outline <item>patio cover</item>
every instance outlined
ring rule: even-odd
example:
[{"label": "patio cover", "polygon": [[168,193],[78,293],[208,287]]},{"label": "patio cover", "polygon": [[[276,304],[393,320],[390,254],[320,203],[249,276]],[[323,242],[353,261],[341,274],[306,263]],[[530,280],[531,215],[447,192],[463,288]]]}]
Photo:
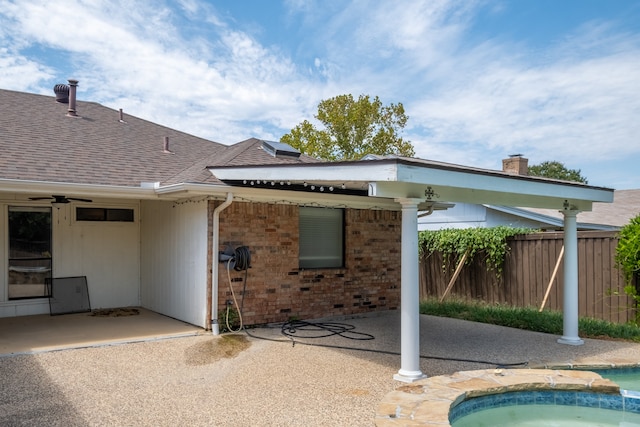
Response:
[{"label": "patio cover", "polygon": [[579,345],[584,343],[578,336],[578,262],[576,216],[580,211],[591,211],[593,202],[613,202],[613,190],[578,183],[534,177],[413,158],[398,157],[375,160],[278,165],[212,166],[208,168],[215,177],[230,185],[247,186],[259,181],[264,183],[285,182],[310,188],[317,193],[320,187],[361,191],[363,196],[381,200],[383,205],[392,200],[402,210],[401,281],[401,366],[394,378],[400,381],[412,382],[425,377],[420,369],[419,294],[417,213],[421,210],[446,206],[446,202],[457,202],[554,209],[563,214],[565,232],[563,334],[557,341],[562,344]]}]

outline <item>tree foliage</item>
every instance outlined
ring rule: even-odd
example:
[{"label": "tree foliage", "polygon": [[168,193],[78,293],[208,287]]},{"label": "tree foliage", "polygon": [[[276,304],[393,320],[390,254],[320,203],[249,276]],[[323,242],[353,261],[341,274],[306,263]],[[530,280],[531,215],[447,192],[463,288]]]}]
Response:
[{"label": "tree foliage", "polygon": [[587,179],[581,175],[580,170],[568,169],[563,163],[556,161],[546,161],[536,165],[528,166],[528,175],[569,181],[578,182],[585,184],[588,184]]},{"label": "tree foliage", "polygon": [[[624,292],[634,300],[636,305],[640,304],[640,296],[633,279],[639,274],[640,270],[640,215],[631,219],[630,223],[621,228],[618,238],[618,243],[616,247],[615,260],[617,267],[622,271],[625,281]],[[640,322],[640,311],[636,310],[636,323]]]},{"label": "tree foliage", "polygon": [[627,286],[632,285],[634,276],[640,272],[640,215],[631,219],[630,223],[621,228],[619,235],[619,240],[616,249],[615,259],[616,263],[623,272]]},{"label": "tree foliage", "polygon": [[[455,264],[467,253],[466,263],[470,264],[475,255],[482,253],[486,258],[487,269],[495,270],[496,274],[501,275],[505,257],[509,249],[506,239],[516,235],[532,233],[538,231],[534,229],[503,226],[486,228],[446,229],[435,231],[422,231],[419,235],[419,250],[424,257],[434,252],[441,252],[445,260],[455,257]],[[443,269],[447,268],[445,263]]]},{"label": "tree foliage", "polygon": [[325,129],[316,129],[313,124],[305,120],[282,137],[280,141],[289,145],[308,155],[329,161],[344,160],[357,160],[368,154],[383,155],[392,154],[411,157],[415,154],[412,144],[402,138],[400,134],[407,122],[408,118],[401,103],[384,106],[377,96],[372,100],[366,95],[360,95],[356,101],[351,94],[347,94],[321,101],[318,106],[318,112],[314,117],[322,123]]}]

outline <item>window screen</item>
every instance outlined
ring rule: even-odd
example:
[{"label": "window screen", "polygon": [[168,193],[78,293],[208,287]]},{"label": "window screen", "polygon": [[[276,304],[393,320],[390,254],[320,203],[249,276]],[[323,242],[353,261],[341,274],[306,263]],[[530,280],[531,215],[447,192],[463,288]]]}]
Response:
[{"label": "window screen", "polygon": [[344,266],[344,213],[342,209],[301,207],[299,213],[299,268],[338,268]]}]

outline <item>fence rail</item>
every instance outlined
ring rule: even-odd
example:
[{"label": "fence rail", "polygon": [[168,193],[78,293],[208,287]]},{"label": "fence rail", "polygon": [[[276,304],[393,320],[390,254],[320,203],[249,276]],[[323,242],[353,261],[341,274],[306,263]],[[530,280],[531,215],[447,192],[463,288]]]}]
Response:
[{"label": "fence rail", "polygon": [[[497,277],[494,271],[488,271],[481,253],[463,267],[448,296],[480,300],[490,303],[503,303],[519,307],[540,307],[550,283],[551,287],[545,309],[562,310],[563,302],[563,265],[561,261],[555,279],[550,281],[563,246],[563,232],[546,232],[518,236],[508,239],[509,252],[506,257],[502,277]],[[579,315],[620,323],[634,320],[636,311],[633,299],[624,293],[624,278],[622,273],[615,265],[614,256],[618,240],[616,232],[578,232],[578,259]],[[456,268],[455,260],[443,259],[442,254],[437,252],[422,256],[420,270],[420,298],[442,296]]]}]

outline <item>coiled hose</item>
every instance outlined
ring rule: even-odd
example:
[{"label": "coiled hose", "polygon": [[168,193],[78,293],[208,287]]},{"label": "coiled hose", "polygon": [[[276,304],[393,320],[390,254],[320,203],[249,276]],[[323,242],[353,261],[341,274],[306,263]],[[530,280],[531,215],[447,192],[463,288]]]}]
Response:
[{"label": "coiled hose", "polygon": [[[229,321],[230,305],[227,303],[225,318],[225,322],[227,329],[231,332],[240,332],[244,327],[243,323],[242,312],[246,287],[248,270],[251,266],[251,256],[249,248],[245,246],[240,246],[234,252],[234,256],[227,261],[227,273],[228,281],[233,301],[236,307],[238,307],[238,313],[239,325],[238,329],[233,329],[230,325]],[[241,303],[239,306],[237,300],[232,283],[230,273],[232,262],[233,264],[233,269],[237,271],[245,271]]]}]

